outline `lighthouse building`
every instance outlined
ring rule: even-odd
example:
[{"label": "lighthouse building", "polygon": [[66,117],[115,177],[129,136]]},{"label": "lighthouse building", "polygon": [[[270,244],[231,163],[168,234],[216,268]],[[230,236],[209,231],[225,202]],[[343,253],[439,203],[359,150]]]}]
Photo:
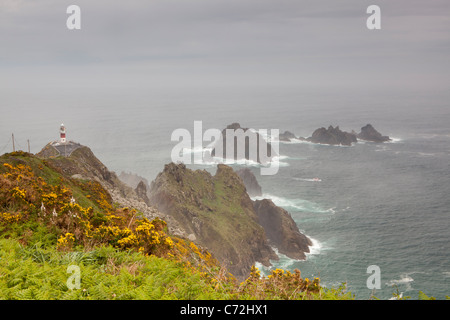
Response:
[{"label": "lighthouse building", "polygon": [[64,124],[61,124],[60,129],[60,143],[66,143],[66,130]]},{"label": "lighthouse building", "polygon": [[82,147],[82,145],[78,143],[72,141],[68,141],[66,137],[66,128],[64,124],[60,125],[59,135],[60,139],[56,141],[49,143],[49,146],[53,148],[56,152],[57,153],[51,153],[53,154],[49,157],[60,156],[69,157],[72,153],[74,151]]}]

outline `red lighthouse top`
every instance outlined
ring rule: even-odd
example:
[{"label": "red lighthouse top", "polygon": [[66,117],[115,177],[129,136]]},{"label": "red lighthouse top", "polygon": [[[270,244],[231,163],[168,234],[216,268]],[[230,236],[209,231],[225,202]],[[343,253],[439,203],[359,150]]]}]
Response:
[{"label": "red lighthouse top", "polygon": [[60,142],[62,143],[66,143],[66,130],[64,124],[61,124],[60,129]]}]

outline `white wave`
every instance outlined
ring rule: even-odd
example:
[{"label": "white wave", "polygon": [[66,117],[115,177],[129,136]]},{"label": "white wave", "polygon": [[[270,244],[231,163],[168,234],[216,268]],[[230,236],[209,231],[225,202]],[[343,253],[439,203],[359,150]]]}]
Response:
[{"label": "white wave", "polygon": [[267,163],[260,163],[256,161],[248,159],[240,159],[236,160],[234,159],[224,158],[216,156],[212,157],[211,154],[212,148],[195,147],[193,148],[183,148],[182,150],[183,154],[197,154],[201,153],[203,155],[197,159],[193,160],[193,164],[210,166],[214,166],[218,164],[235,165],[255,167],[259,168],[264,167],[274,166],[283,167],[287,167],[291,165],[287,162],[283,160],[290,159],[290,156],[281,155],[270,158],[272,159]]},{"label": "white wave", "polygon": [[303,260],[293,259],[279,252],[279,251],[276,247],[272,247],[277,256],[278,256],[279,260],[270,260],[272,266],[267,267],[258,262],[255,263],[255,267],[260,270],[261,274],[265,276],[269,275],[271,271],[277,268],[280,268],[284,270],[291,270],[296,262],[300,262],[308,260],[310,256],[314,255],[318,255],[321,253],[322,245],[319,241],[308,236],[307,237],[311,240],[313,245],[309,247],[310,253],[305,253],[306,259]]},{"label": "white wave", "polygon": [[279,143],[284,144],[295,144],[308,143],[312,143],[304,140],[293,138],[291,139],[290,140],[290,141],[277,140]]},{"label": "white wave", "polygon": [[320,254],[323,246],[322,245],[318,240],[308,236],[308,237],[311,241],[312,242],[312,246],[309,246],[310,253],[306,253],[307,258],[311,255],[316,255]]},{"label": "white wave", "polygon": [[264,167],[274,166],[283,167],[287,167],[291,165],[287,162],[280,160],[288,159],[288,156],[278,156],[272,158],[270,162],[266,163],[260,163],[256,161],[248,159],[238,159],[238,160],[226,158],[218,157],[212,157],[212,161],[205,161],[203,158],[199,164],[207,164],[205,165],[218,164],[235,165],[255,167],[259,168]]},{"label": "white wave", "polygon": [[317,204],[313,202],[307,200],[301,199],[288,199],[283,197],[279,197],[271,194],[263,194],[262,196],[254,197],[251,199],[256,200],[269,199],[273,201],[275,205],[282,207],[286,209],[291,208],[299,211],[319,213],[330,213],[334,214],[335,212],[334,208],[325,209],[321,207]]},{"label": "white wave", "polygon": [[322,180],[318,178],[299,178],[295,177],[292,179],[299,181],[317,182],[321,182]]},{"label": "white wave", "polygon": [[389,141],[384,142],[387,143],[398,143],[403,141],[403,140],[402,138],[398,138],[390,137],[391,140]]},{"label": "white wave", "polygon": [[387,282],[386,285],[391,287],[394,286],[400,286],[406,291],[412,290],[412,288],[411,283],[415,281],[414,280],[410,275],[412,273],[405,273],[407,274],[402,274],[400,275],[400,279],[394,279]]},{"label": "white wave", "polygon": [[182,151],[183,154],[188,154],[201,153],[205,153],[206,151],[210,151],[213,149],[209,148],[205,148],[201,146],[196,146],[198,147],[190,148],[183,148]]},{"label": "white wave", "polygon": [[[356,144],[352,142],[350,146],[346,145],[339,144],[339,145],[324,144],[311,142],[311,141],[297,139],[293,139],[289,142],[284,142],[286,144],[304,144],[327,147],[340,147],[347,148],[352,147]],[[281,140],[280,143],[284,143]]]},{"label": "white wave", "polygon": [[390,149],[385,145],[380,145],[376,148],[375,152],[386,151],[392,150]]}]

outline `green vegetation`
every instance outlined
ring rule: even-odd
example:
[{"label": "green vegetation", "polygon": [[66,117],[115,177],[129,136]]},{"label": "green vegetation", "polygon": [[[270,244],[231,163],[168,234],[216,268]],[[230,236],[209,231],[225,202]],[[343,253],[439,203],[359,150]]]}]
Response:
[{"label": "green vegetation", "polygon": [[[120,208],[113,204],[110,195],[96,182],[71,179],[45,161],[27,153],[16,152],[0,156],[0,299],[93,299],[97,300],[116,299],[344,299],[354,299],[353,295],[346,291],[344,287],[328,289],[320,286],[320,279],[302,279],[299,269],[292,272],[276,269],[268,277],[263,277],[256,268],[252,267],[249,278],[240,283],[205,250],[190,241],[168,236],[166,222],[158,219],[150,221],[133,208]],[[73,275],[68,267],[74,265],[79,268],[80,286],[72,288]],[[215,186],[219,189],[226,188],[225,184]]]},{"label": "green vegetation", "polygon": [[[178,262],[154,256],[146,256],[135,251],[125,251],[116,249],[110,246],[106,247],[99,247],[91,251],[76,251],[64,252],[58,251],[54,248],[46,248],[38,243],[32,246],[23,247],[17,240],[9,239],[0,239],[0,299],[93,299],[97,300],[114,299],[215,299],[226,298],[227,294],[210,286],[200,272],[194,273],[182,267]],[[67,283],[70,279],[71,273],[67,272],[69,265],[77,265],[80,269],[80,289],[69,290]]]}]

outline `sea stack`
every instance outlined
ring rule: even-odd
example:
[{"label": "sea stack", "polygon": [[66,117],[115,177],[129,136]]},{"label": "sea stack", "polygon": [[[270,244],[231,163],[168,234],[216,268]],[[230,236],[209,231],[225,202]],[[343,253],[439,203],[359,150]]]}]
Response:
[{"label": "sea stack", "polygon": [[330,125],[327,129],[323,127],[315,130],[311,137],[307,138],[307,140],[314,143],[332,145],[342,145],[349,146],[353,144],[351,143],[356,143],[357,141],[356,135],[354,133],[350,133],[340,130],[339,126],[334,127]]},{"label": "sea stack", "polygon": [[[213,147],[211,154],[214,157],[219,157],[225,159],[242,160],[244,159],[253,161],[262,164],[268,164],[272,158],[278,156],[278,153],[272,147],[270,143],[265,140],[263,136],[256,131],[248,128],[242,128],[239,123],[232,123],[222,130],[222,140],[216,143]],[[227,150],[227,132],[231,133],[231,137],[234,141],[229,141],[234,147],[234,151]]]},{"label": "sea stack", "polygon": [[367,124],[367,125],[361,128],[361,132],[357,135],[357,138],[362,140],[381,143],[382,142],[390,141],[392,140],[388,137],[390,136],[384,136],[375,129],[371,124]]}]

